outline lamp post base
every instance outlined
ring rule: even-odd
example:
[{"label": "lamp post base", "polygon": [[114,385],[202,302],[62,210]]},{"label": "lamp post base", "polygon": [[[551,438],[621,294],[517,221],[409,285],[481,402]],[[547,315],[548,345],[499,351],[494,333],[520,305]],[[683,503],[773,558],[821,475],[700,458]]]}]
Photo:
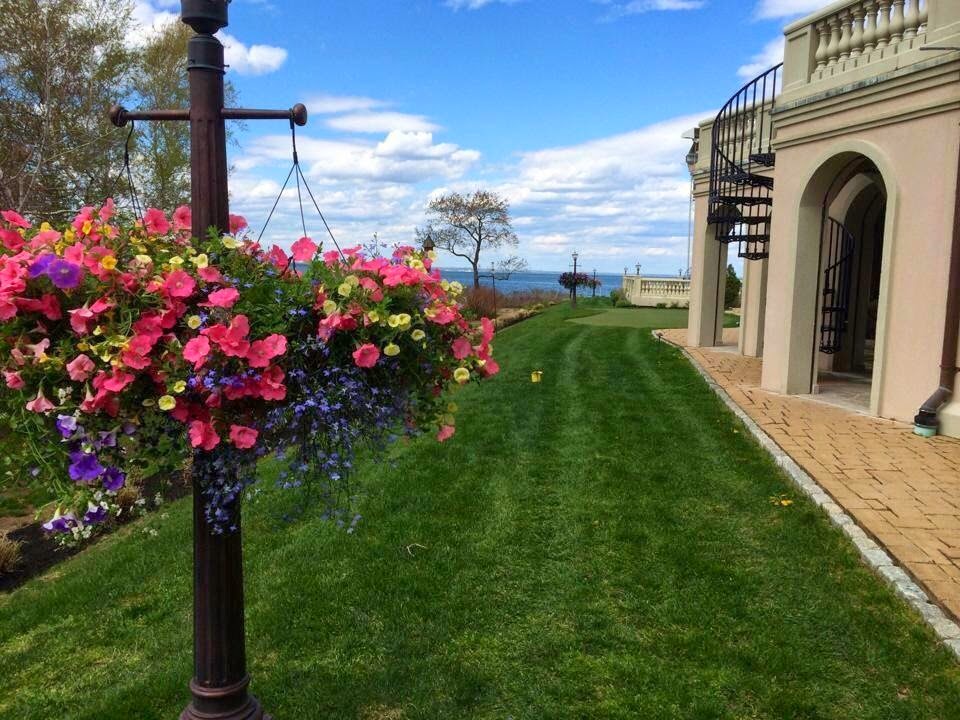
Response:
[{"label": "lamp post base", "polygon": [[192,681],[190,685],[193,700],[180,715],[180,720],[272,720],[272,716],[264,712],[258,700],[245,692],[250,678],[245,676],[241,681],[232,685],[215,688],[203,687]]}]

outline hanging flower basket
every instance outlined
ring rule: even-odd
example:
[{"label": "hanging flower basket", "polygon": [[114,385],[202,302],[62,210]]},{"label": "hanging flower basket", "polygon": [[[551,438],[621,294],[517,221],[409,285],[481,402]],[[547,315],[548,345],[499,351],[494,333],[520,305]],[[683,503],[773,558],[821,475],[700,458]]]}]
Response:
[{"label": "hanging flower basket", "polygon": [[441,442],[454,435],[454,420],[444,391],[499,371],[489,349],[494,326],[485,317],[477,329],[463,319],[457,300],[459,285],[446,283],[432,267],[432,256],[401,246],[389,257],[366,257],[356,248],[325,252],[307,236],[294,242],[290,255],[275,245],[267,250],[243,235],[244,218],[231,216],[231,234],[192,238],[190,208],[180,207],[170,216],[150,208],[141,221],[118,220],[112,200],[100,208],[85,207],[67,227],[35,226],[13,211],[0,212],[0,360],[5,388],[0,401],[23,441],[21,467],[55,489],[60,502],[44,528],[67,537],[85,537],[119,509],[116,499],[133,468],[155,472],[179,468],[193,453],[194,475],[200,479],[208,525],[216,534],[234,531],[234,508],[256,475],[256,460],[272,452],[284,463],[279,482],[287,488],[311,488],[330,514],[344,522],[342,496],[356,450],[362,446],[381,447],[398,434],[432,431]]}]

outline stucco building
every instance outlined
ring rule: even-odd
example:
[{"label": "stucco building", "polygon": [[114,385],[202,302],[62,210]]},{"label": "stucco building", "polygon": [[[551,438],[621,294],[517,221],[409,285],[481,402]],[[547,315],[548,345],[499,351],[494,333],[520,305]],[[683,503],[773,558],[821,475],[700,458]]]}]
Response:
[{"label": "stucco building", "polygon": [[785,61],[744,86],[716,116],[699,124],[694,169],[695,214],[689,345],[710,346],[721,344],[724,268],[734,252],[744,258],[743,307],[738,352],[763,359],[762,388],[786,394],[831,393],[873,415],[911,422],[919,419],[921,428],[960,438],[960,384],[957,377],[960,298],[960,228],[956,216],[960,146],[960,0],[840,0],[785,28]]}]

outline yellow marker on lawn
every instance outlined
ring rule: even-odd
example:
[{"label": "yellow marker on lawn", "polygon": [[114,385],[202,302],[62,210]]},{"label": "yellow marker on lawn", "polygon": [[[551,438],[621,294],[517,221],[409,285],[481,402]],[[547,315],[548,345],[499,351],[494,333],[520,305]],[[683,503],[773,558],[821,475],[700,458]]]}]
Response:
[{"label": "yellow marker on lawn", "polygon": [[541,381],[543,372],[539,370],[531,371],[531,382],[536,383],[540,383]]}]

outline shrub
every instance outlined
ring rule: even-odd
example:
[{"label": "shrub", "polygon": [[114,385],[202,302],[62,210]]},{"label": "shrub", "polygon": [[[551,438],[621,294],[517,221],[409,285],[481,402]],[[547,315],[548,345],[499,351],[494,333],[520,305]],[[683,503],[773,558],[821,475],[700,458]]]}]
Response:
[{"label": "shrub", "polygon": [[659,309],[665,309],[667,306],[667,304],[662,302],[656,304],[656,308]]},{"label": "shrub", "polygon": [[625,295],[622,289],[612,289],[609,294],[610,299],[612,303],[616,306],[619,301],[625,299]]},{"label": "shrub", "polygon": [[464,314],[472,318],[487,317],[493,317],[497,308],[504,307],[502,294],[488,287],[482,286],[478,288],[469,288],[465,290],[461,299]]},{"label": "shrub", "polygon": [[0,574],[10,573],[20,561],[21,554],[20,549],[22,544],[5,536],[0,537]]}]

